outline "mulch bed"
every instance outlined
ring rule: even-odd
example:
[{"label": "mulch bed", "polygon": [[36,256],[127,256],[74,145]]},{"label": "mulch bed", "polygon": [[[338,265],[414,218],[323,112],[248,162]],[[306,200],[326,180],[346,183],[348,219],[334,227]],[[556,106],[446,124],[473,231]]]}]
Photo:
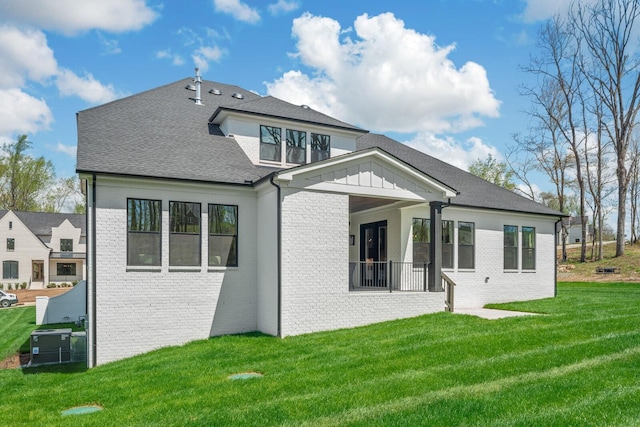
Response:
[{"label": "mulch bed", "polygon": [[18,368],[27,364],[30,360],[30,353],[16,353],[1,361],[0,362],[0,369],[13,369]]}]

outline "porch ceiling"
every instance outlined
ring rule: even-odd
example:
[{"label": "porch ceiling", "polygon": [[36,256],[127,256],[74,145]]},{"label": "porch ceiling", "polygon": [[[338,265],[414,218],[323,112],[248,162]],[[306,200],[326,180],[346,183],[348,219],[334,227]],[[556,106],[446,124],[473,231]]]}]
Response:
[{"label": "porch ceiling", "polygon": [[415,202],[399,201],[401,200],[393,199],[379,198],[350,195],[349,198],[349,209],[350,213],[354,213],[376,208],[383,206],[394,204],[398,207],[402,207],[416,204]]}]

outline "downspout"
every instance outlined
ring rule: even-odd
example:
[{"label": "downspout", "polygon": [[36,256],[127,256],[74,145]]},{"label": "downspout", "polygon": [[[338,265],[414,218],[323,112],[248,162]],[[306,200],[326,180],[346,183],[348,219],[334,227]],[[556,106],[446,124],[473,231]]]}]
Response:
[{"label": "downspout", "polygon": [[92,216],[91,220],[92,222],[91,261],[92,265],[91,278],[91,282],[92,290],[91,294],[92,298],[91,311],[91,320],[90,324],[92,339],[91,341],[93,350],[92,353],[91,367],[95,367],[97,363],[97,347],[96,340],[97,336],[96,315],[96,276],[96,247],[97,249],[96,238],[97,235],[96,230],[96,207],[97,205],[96,200],[97,192],[96,179],[96,174],[93,174],[92,181],[92,195],[91,200],[92,204],[91,208]]},{"label": "downspout", "polygon": [[[557,229],[558,231],[558,226],[562,221],[562,217],[557,221],[555,222],[554,229],[554,265],[554,297],[558,296],[557,295],[558,268],[557,252],[557,248],[559,243],[558,234]],[[562,233],[562,227],[560,224],[560,229]]]},{"label": "downspout", "polygon": [[282,262],[281,245],[282,241],[281,224],[282,209],[281,204],[281,187],[274,182],[274,173],[270,178],[270,183],[277,188],[277,193],[277,266],[277,336],[282,338],[281,325],[281,270]]}]

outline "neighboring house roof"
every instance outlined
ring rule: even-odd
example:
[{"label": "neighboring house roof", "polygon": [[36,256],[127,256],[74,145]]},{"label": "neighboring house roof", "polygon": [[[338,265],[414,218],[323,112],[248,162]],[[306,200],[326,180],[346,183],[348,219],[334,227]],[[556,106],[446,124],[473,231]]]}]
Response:
[{"label": "neighboring house roof", "polygon": [[[67,219],[74,227],[81,229],[81,236],[85,236],[85,226],[86,222],[84,214],[57,213],[39,212],[13,211],[14,213],[34,235],[39,236],[52,235],[52,228],[60,226]],[[10,211],[6,210],[0,210],[0,218],[5,216]]]},{"label": "neighboring house roof", "polygon": [[[459,169],[453,166],[382,135],[368,134],[366,130],[342,122],[312,109],[308,109],[271,97],[262,97],[241,87],[203,80],[201,95],[203,105],[197,105],[193,100],[194,93],[185,89],[188,84],[194,84],[191,77],[103,105],[77,113],[78,129],[77,170],[81,173],[98,173],[231,184],[249,185],[283,168],[259,166],[253,164],[233,137],[225,137],[218,125],[222,116],[230,113],[255,115],[310,123],[354,133],[357,137],[357,151],[377,147],[461,193],[451,201],[453,205],[503,210],[557,216],[562,214]],[[221,95],[209,93],[211,89],[217,89]],[[241,94],[242,100],[230,95],[234,93]]]}]

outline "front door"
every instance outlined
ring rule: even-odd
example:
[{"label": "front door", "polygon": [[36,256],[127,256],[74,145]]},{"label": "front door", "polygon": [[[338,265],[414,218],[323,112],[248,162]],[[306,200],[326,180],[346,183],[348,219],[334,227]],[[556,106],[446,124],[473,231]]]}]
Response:
[{"label": "front door", "polygon": [[387,220],[373,223],[363,224],[360,227],[360,253],[362,286],[371,287],[386,287],[387,280],[386,276],[387,266]]},{"label": "front door", "polygon": [[32,264],[32,281],[35,282],[43,282],[44,280],[44,261],[33,261]]}]

